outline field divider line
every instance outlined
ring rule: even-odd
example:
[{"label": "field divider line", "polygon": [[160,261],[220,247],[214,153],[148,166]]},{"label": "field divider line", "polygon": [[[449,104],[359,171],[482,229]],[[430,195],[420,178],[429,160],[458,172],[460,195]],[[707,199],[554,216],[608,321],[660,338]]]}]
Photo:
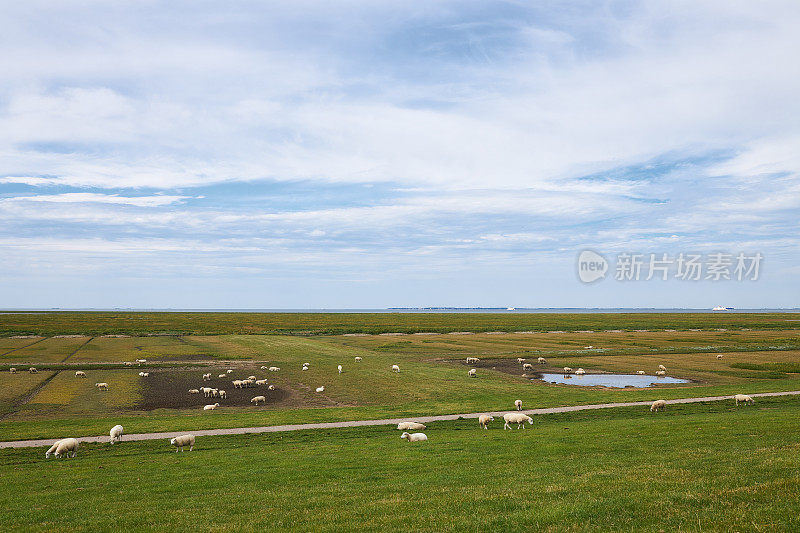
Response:
[{"label": "field divider line", "polygon": [[[426,422],[451,421],[461,418],[472,419],[484,414],[500,417],[509,412],[518,412],[530,415],[550,414],[612,408],[642,406],[650,406],[653,400],[643,401],[596,404],[543,408],[515,411],[483,412],[428,416],[333,422],[294,424],[270,426],[178,431],[131,434],[122,436],[124,441],[135,441],[167,439],[180,435],[190,433],[196,436],[237,435],[295,431],[319,429],[329,429],[386,425],[394,425],[406,421]],[[59,439],[40,439],[36,440],[0,441],[0,448],[17,448],[50,446]],[[686,398],[666,400],[666,404],[682,404],[729,400],[733,399],[732,395]],[[770,397],[800,395],[800,390],[751,394],[750,397]],[[108,442],[109,435],[78,437],[77,441],[91,443]]]},{"label": "field divider line", "polygon": [[91,341],[95,339],[95,337],[91,336],[88,340],[79,346],[72,352],[67,355],[60,363],[62,364],[64,363],[73,356],[84,347],[90,343]]},{"label": "field divider line", "polygon": [[29,344],[16,348],[10,350],[1,354],[0,353],[0,357],[7,355],[14,352],[34,345],[47,339],[51,337],[44,336],[44,337],[37,340]]}]

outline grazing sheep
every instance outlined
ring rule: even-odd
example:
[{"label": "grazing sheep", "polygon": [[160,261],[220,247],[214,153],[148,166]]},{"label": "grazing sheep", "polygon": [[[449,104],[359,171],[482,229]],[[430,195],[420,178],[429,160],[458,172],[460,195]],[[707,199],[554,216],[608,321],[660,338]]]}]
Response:
[{"label": "grazing sheep", "polygon": [[280,368],[279,367],[271,366],[268,370],[272,372],[276,372],[280,370]]},{"label": "grazing sheep", "polygon": [[752,404],[754,403],[754,400],[750,396],[742,394],[738,394],[734,396],[735,402],[735,403],[738,407],[739,403]]},{"label": "grazing sheep", "polygon": [[656,376],[665,376],[666,374],[667,373],[663,370],[660,370],[656,372]]},{"label": "grazing sheep", "polygon": [[400,368],[399,365],[395,365],[397,364],[393,365],[392,366],[392,371],[398,373],[400,372]]},{"label": "grazing sheep", "polygon": [[211,397],[213,393],[213,389],[209,387],[201,387],[200,391],[201,390],[205,398]]},{"label": "grazing sheep", "polygon": [[522,364],[523,363],[527,360],[524,358],[517,358],[518,363]]},{"label": "grazing sheep", "polygon": [[522,410],[522,400],[518,399],[516,400],[515,400],[514,404],[518,412]]},{"label": "grazing sheep", "polygon": [[212,378],[210,373],[206,373],[208,374],[203,374],[202,379],[204,381],[211,381]]},{"label": "grazing sheep", "polygon": [[251,399],[251,403],[255,403],[256,406],[260,404],[258,403],[265,403],[266,401],[266,397],[264,396],[256,396]]},{"label": "grazing sheep", "polygon": [[477,369],[475,368],[473,368],[468,371],[469,378],[470,377],[477,377]]},{"label": "grazing sheep", "polygon": [[243,388],[243,384],[241,380],[236,380],[232,381],[234,388]]},{"label": "grazing sheep", "polygon": [[195,443],[195,436],[190,434],[186,434],[171,439],[170,444],[176,447],[176,453],[180,450],[182,453],[184,446],[190,446],[190,451],[192,451]]},{"label": "grazing sheep", "polygon": [[252,375],[247,377],[247,380],[250,380],[255,382],[257,378],[256,376],[252,376]]},{"label": "grazing sheep", "polygon": [[568,367],[563,367],[564,374],[568,374],[572,372],[572,368]]},{"label": "grazing sheep", "polygon": [[266,366],[261,366],[260,369],[265,370],[263,369],[268,369],[268,367]]},{"label": "grazing sheep", "polygon": [[466,363],[469,364],[474,364],[479,362],[479,358],[475,357],[467,357],[466,359]]},{"label": "grazing sheep", "polygon": [[120,442],[123,434],[124,429],[122,425],[116,425],[112,427],[109,433],[110,435],[110,443],[113,444],[116,442]]},{"label": "grazing sheep", "polygon": [[658,370],[665,371],[667,370],[665,366],[660,364],[658,367],[660,369]]},{"label": "grazing sheep", "polygon": [[11,367],[9,370],[10,373],[17,373],[17,369],[15,367]]},{"label": "grazing sheep", "polygon": [[220,398],[223,399],[227,399],[227,394],[225,390],[221,390],[221,388],[218,392]]},{"label": "grazing sheep", "polygon": [[360,362],[362,361],[362,357],[358,356],[355,357],[355,362]]},{"label": "grazing sheep", "polygon": [[546,359],[543,357],[538,357],[537,362],[540,364],[546,364]]},{"label": "grazing sheep", "polygon": [[317,393],[319,393],[324,392],[325,388],[324,386],[320,386],[315,389]]},{"label": "grazing sheep", "polygon": [[77,440],[73,438],[68,438],[62,440],[58,442],[54,452],[56,458],[60,458],[63,454],[68,458],[70,457],[69,453],[72,452],[73,459],[76,455],[79,444]]},{"label": "grazing sheep", "polygon": [[589,346],[584,346],[584,349],[591,349],[595,348],[591,345],[587,345]]},{"label": "grazing sheep", "polygon": [[84,371],[81,371],[79,370],[75,372],[75,377],[82,378],[86,378],[86,375]]},{"label": "grazing sheep", "polygon": [[144,377],[145,376],[145,372],[141,371],[137,374],[141,377]]},{"label": "grazing sheep", "polygon": [[233,369],[227,369],[226,372],[226,374],[231,374],[233,371]]},{"label": "grazing sheep", "polygon": [[212,397],[217,398],[220,396],[219,389],[215,388],[213,389],[212,390]]},{"label": "grazing sheep", "polygon": [[304,361],[303,366],[310,367],[310,363],[309,362],[305,362]]},{"label": "grazing sheep", "polygon": [[262,380],[257,380],[256,379],[255,384],[260,386],[267,385],[267,380],[265,379],[260,379]]},{"label": "grazing sheep", "polygon": [[29,373],[33,374],[34,373],[38,373],[37,369],[35,367],[31,367],[28,369]]},{"label": "grazing sheep", "polygon": [[222,373],[224,374],[219,374],[218,377],[219,379],[223,379],[227,377],[227,373]]},{"label": "grazing sheep", "polygon": [[575,372],[576,375],[583,375],[585,374],[585,370],[581,368],[578,368]]},{"label": "grazing sheep", "polygon": [[269,385],[268,388],[268,390],[273,391],[275,390],[275,386],[273,385]]},{"label": "grazing sheep", "polygon": [[247,380],[242,380],[242,384],[245,388],[249,388],[255,386],[255,381],[254,381],[250,379],[245,379]]},{"label": "grazing sheep", "polygon": [[533,421],[531,417],[527,415],[520,413],[506,413],[504,416],[505,425],[504,423],[504,429],[512,429],[509,424],[517,423],[517,429],[524,428],[524,424],[527,423],[532,425]]},{"label": "grazing sheep", "polygon": [[218,403],[213,404],[205,405],[203,408],[204,411],[209,410],[215,410],[220,404]]},{"label": "grazing sheep", "polygon": [[141,363],[145,363],[148,361],[145,359],[138,359],[137,358],[136,363],[143,364]]},{"label": "grazing sheep", "polygon": [[199,394],[200,392],[200,390],[198,389],[189,389],[189,394]]},{"label": "grazing sheep", "polygon": [[134,363],[130,361],[126,361],[125,363],[124,361],[124,365],[127,366],[133,366]]},{"label": "grazing sheep", "polygon": [[419,442],[428,440],[427,435],[423,433],[416,433],[410,434],[405,432],[401,435],[401,439],[405,439],[409,442]]},{"label": "grazing sheep", "polygon": [[423,430],[427,427],[423,424],[415,422],[399,422],[396,429],[405,431],[408,430]]},{"label": "grazing sheep", "polygon": [[63,439],[54,442],[52,446],[46,451],[46,458],[49,458],[56,450]]},{"label": "grazing sheep", "polygon": [[666,405],[666,401],[662,399],[661,400],[657,400],[653,402],[650,408],[651,413],[652,412],[656,412],[664,409]]},{"label": "grazing sheep", "polygon": [[481,414],[478,419],[480,427],[481,427],[486,430],[488,429],[488,423],[494,420],[493,416],[485,414]]},{"label": "grazing sheep", "polygon": [[305,366],[303,366],[302,369],[302,371],[308,371],[309,369],[309,367]]},{"label": "grazing sheep", "polygon": [[342,374],[343,368],[342,364],[337,366],[338,372],[340,374]]},{"label": "grazing sheep", "polygon": [[645,371],[641,370],[639,370],[635,373],[637,374],[640,375],[645,375]]},{"label": "grazing sheep", "polygon": [[717,354],[716,357],[718,360],[723,358],[723,355],[721,354]]},{"label": "grazing sheep", "polygon": [[523,370],[533,370],[533,365],[530,363],[524,363],[523,366]]},{"label": "grazing sheep", "polygon": [[96,383],[95,385],[98,389],[99,390],[104,391],[108,391],[109,390],[109,386],[108,383],[104,382],[99,382],[101,383]]}]

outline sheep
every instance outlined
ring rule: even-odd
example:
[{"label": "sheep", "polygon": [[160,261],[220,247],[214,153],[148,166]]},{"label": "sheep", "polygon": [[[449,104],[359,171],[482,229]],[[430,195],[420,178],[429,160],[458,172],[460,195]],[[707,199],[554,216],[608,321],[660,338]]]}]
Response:
[{"label": "sheep", "polygon": [[517,429],[524,429],[524,425],[526,422],[531,425],[533,424],[533,420],[530,416],[520,413],[506,413],[504,416],[505,425],[504,423],[504,429],[513,429],[509,424],[517,423]]},{"label": "sheep", "polygon": [[337,367],[339,375],[340,373],[341,375],[343,371],[343,367],[342,365],[338,365]]},{"label": "sheep", "polygon": [[125,363],[124,361],[124,365],[127,366],[133,366],[134,363],[130,361],[126,361]]},{"label": "sheep", "polygon": [[280,368],[279,367],[271,366],[268,370],[272,372],[276,372],[280,370]]},{"label": "sheep", "polygon": [[258,402],[265,403],[266,401],[266,397],[262,395],[263,396],[257,396],[252,398],[250,402],[253,403],[257,406],[260,403]]},{"label": "sheep", "polygon": [[79,370],[75,372],[75,377],[82,378],[86,378],[86,375],[84,371],[81,371]]},{"label": "sheep", "polygon": [[275,390],[275,386],[273,385],[269,385],[268,388],[268,390],[273,391]]},{"label": "sheep", "polygon": [[546,359],[543,357],[538,357],[537,362],[540,364],[546,364]]},{"label": "sheep", "polygon": [[101,383],[96,383],[95,385],[98,389],[99,390],[104,391],[108,391],[109,389],[108,383],[104,382],[99,382]]},{"label": "sheep", "polygon": [[207,398],[211,396],[213,392],[213,389],[209,387],[201,387],[201,389],[200,389],[204,396],[205,397]]},{"label": "sheep", "polygon": [[658,367],[660,369],[658,370],[665,371],[667,370],[665,366],[660,364]]},{"label": "sheep", "polygon": [[584,349],[591,349],[595,348],[591,345],[587,345],[589,346],[584,346]]},{"label": "sheep", "polygon": [[533,365],[530,363],[524,363],[523,366],[523,370],[533,370]]},{"label": "sheep", "polygon": [[219,379],[223,379],[227,378],[227,373],[222,373],[224,374],[219,374],[218,377]]},{"label": "sheep", "polygon": [[325,388],[324,386],[320,386],[315,389],[317,393],[319,393],[324,392]]},{"label": "sheep", "polygon": [[225,390],[221,390],[221,388],[218,392],[220,398],[223,399],[227,399],[227,394]]},{"label": "sheep", "polygon": [[62,440],[58,442],[54,452],[56,458],[60,458],[63,454],[68,458],[70,457],[69,453],[72,452],[73,459],[76,455],[79,444],[77,440],[73,438],[68,438]]},{"label": "sheep", "polygon": [[113,444],[116,442],[121,442],[122,435],[124,430],[123,426],[118,424],[111,428],[109,433],[110,437],[110,443]]},{"label": "sheep", "polygon": [[494,420],[493,416],[487,414],[483,414],[478,417],[478,420],[480,425],[483,429],[488,430],[488,423]]},{"label": "sheep", "polygon": [[252,375],[247,377],[247,380],[255,381],[257,378],[257,377]]},{"label": "sheep", "polygon": [[34,367],[30,367],[28,370],[30,374],[38,373],[37,369]]},{"label": "sheep", "polygon": [[568,367],[563,367],[564,374],[568,374],[572,372],[572,368]]},{"label": "sheep", "polygon": [[662,399],[653,402],[650,408],[651,413],[652,412],[657,412],[664,409],[666,405],[666,401]]},{"label": "sheep", "polygon": [[46,458],[49,458],[56,450],[63,439],[59,439],[61,440],[56,440],[53,444],[46,452]]},{"label": "sheep", "polygon": [[667,373],[663,370],[660,370],[656,372],[656,376],[660,376],[659,377],[667,375],[665,374]]},{"label": "sheep", "polygon": [[212,397],[217,398],[221,397],[220,396],[219,389],[215,388],[213,388],[212,391]]},{"label": "sheep", "polygon": [[305,366],[303,366],[302,369],[302,371],[308,371],[309,369],[309,367]]},{"label": "sheep", "polygon": [[428,440],[427,435],[423,433],[417,433],[409,434],[408,432],[404,432],[401,436],[401,439],[405,439],[409,442],[419,442]]},{"label": "sheep", "polygon": [[514,404],[518,412],[522,410],[522,400],[518,399],[516,400],[515,400]]},{"label": "sheep", "polygon": [[479,362],[479,358],[475,357],[467,357],[466,359],[466,363],[469,364],[474,364]]},{"label": "sheep", "polygon": [[241,380],[234,380],[232,381],[234,388],[243,388],[243,384]]},{"label": "sheep", "polygon": [[583,375],[585,374],[585,370],[581,368],[578,368],[575,372],[576,375]]},{"label": "sheep", "polygon": [[198,389],[189,389],[189,394],[199,394],[200,392],[200,390]]},{"label": "sheep", "polygon": [[719,360],[723,358],[723,354],[718,354],[717,353],[716,358]]},{"label": "sheep", "polygon": [[309,362],[305,362],[301,365],[308,367],[310,367],[310,363]]},{"label": "sheep", "polygon": [[257,380],[256,379],[255,384],[260,386],[267,385],[267,380],[265,379],[260,379],[262,380]]},{"label": "sheep", "polygon": [[527,360],[524,358],[517,358],[517,362],[521,364],[525,362]]},{"label": "sheep", "polygon": [[141,377],[144,377],[145,376],[145,372],[141,371],[137,374]]},{"label": "sheep", "polygon": [[226,372],[226,374],[231,374],[233,371],[233,369],[227,369]]},{"label": "sheep", "polygon": [[245,388],[249,388],[254,386],[256,382],[250,379],[245,379],[247,380],[242,380],[242,384]]},{"label": "sheep", "polygon": [[392,364],[392,371],[396,373],[398,373],[400,372],[400,368],[399,365],[394,364],[393,366]]},{"label": "sheep", "polygon": [[736,406],[737,405],[738,406],[740,402],[742,402],[746,404],[753,404],[754,400],[750,396],[742,394],[738,394],[734,396]]},{"label": "sheep", "polygon": [[357,356],[353,359],[355,359],[355,362],[360,362],[362,361],[362,357],[358,356]]},{"label": "sheep", "polygon": [[209,404],[204,406],[203,409],[204,411],[211,410],[215,410],[221,404],[217,403],[214,403],[216,404]]},{"label": "sheep", "polygon": [[205,373],[207,374],[203,374],[202,379],[204,381],[211,381],[211,374],[209,373]]},{"label": "sheep", "polygon": [[269,368],[266,366],[261,366],[260,369],[265,370]]},{"label": "sheep", "polygon": [[175,437],[170,440],[170,444],[176,447],[176,454],[180,449],[181,453],[186,445],[190,446],[190,451],[192,451],[195,443],[195,435],[188,434]]},{"label": "sheep", "polygon": [[641,370],[639,370],[635,372],[637,373],[635,374],[640,375],[645,375],[645,371]]},{"label": "sheep", "polygon": [[477,377],[477,369],[475,368],[473,368],[468,371],[469,378],[470,377]]},{"label": "sheep", "polygon": [[145,363],[148,361],[145,359],[136,359],[136,363],[143,364],[141,363]]},{"label": "sheep", "polygon": [[15,367],[11,367],[9,370],[10,373],[17,373],[17,369]]},{"label": "sheep", "polygon": [[402,422],[398,423],[397,428],[399,430],[404,430],[402,431],[411,430],[422,430],[427,429],[425,425],[420,423],[407,421],[408,422]]}]

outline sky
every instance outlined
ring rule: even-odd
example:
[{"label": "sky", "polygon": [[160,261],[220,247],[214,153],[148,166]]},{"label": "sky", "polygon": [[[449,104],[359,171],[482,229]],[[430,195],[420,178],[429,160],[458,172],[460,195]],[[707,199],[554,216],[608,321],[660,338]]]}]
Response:
[{"label": "sky", "polygon": [[[471,1],[387,2],[378,0],[310,1],[31,1],[0,4],[0,308],[375,308],[420,306],[800,308],[800,60],[800,3],[793,1],[608,1],[563,2]],[[762,254],[758,280],[614,279],[616,258],[625,253],[674,258],[681,254]],[[579,281],[576,259],[587,248],[609,259],[609,275],[591,284]]]}]

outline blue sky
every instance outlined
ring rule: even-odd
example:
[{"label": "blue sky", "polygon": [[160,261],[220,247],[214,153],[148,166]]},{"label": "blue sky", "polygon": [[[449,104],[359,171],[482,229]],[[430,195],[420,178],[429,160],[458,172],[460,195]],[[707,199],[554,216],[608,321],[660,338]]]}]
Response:
[{"label": "blue sky", "polygon": [[[800,107],[799,6],[798,2],[463,2],[102,2],[6,2],[0,10],[0,307],[351,308],[402,306],[657,307],[797,307],[800,290]],[[759,252],[765,255],[760,279],[752,282],[668,281],[579,283],[574,258],[587,247],[613,258],[617,253]]]}]

